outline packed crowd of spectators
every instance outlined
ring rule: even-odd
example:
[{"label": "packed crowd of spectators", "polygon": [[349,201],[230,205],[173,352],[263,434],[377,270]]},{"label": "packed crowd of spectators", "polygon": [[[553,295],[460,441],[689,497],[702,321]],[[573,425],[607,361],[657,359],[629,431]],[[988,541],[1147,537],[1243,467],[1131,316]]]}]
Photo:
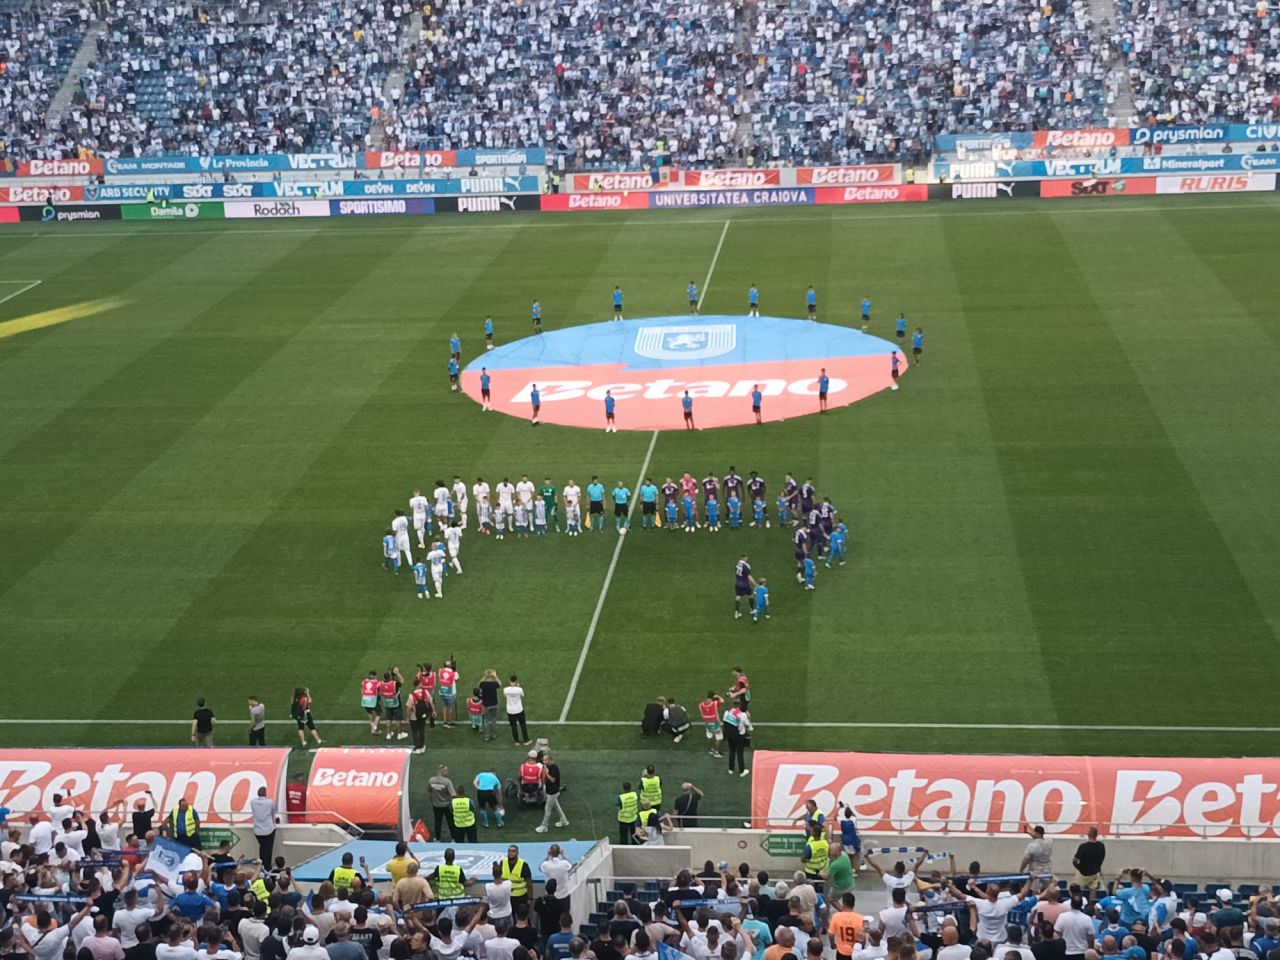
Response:
[{"label": "packed crowd of spectators", "polygon": [[25,152],[45,138],[45,117],[51,100],[59,88],[93,14],[89,5],[81,0],[52,0],[37,8],[27,5],[0,6],[0,138],[7,152]]},{"label": "packed crowd of spectators", "polygon": [[1271,0],[1117,0],[1117,40],[1128,67],[1138,121],[1191,124],[1219,122],[1273,122],[1280,117],[1280,7]]},{"label": "packed crowd of spectators", "polygon": [[[891,5],[874,0],[695,0],[677,5],[658,0],[618,4],[609,0],[449,0],[417,6],[410,0],[299,0],[232,0],[207,6],[187,0],[6,0],[0,7],[0,125],[8,157],[72,155],[85,148],[107,155],[362,151],[382,132],[388,148],[545,147],[568,167],[640,167],[663,155],[676,164],[852,163],[888,159],[924,162],[935,134],[1092,126],[1113,124],[1119,67],[1128,67],[1138,122],[1274,121],[1280,113],[1280,17],[1272,0],[1118,0],[1114,23],[1094,23],[1089,0],[899,0]],[[95,58],[79,77],[79,90],[64,115],[49,123],[44,116],[89,24],[101,24]],[[402,69],[406,82],[386,95],[387,77]]]},{"label": "packed crowd of spectators", "polygon": [[97,56],[80,78],[80,90],[62,124],[50,134],[49,149],[61,153],[74,143],[107,155],[212,154],[363,150],[372,112],[381,105],[386,76],[398,59],[398,37],[410,11],[407,3],[390,0],[366,4],[350,0],[318,0],[263,4],[254,0],[208,8],[181,0],[126,0],[110,5],[97,46]]},{"label": "packed crowd of spectators", "polygon": [[1095,39],[1087,0],[992,0],[986,4],[956,0],[907,0],[887,6],[874,0],[847,3],[828,0],[762,0],[752,43],[761,68],[753,113],[756,160],[839,163],[904,157],[909,162],[924,159],[933,134],[1074,127],[1106,124],[1108,98],[1105,87],[1107,55]]},{"label": "packed crowd of spectators", "polygon": [[739,85],[746,57],[737,44],[738,18],[746,10],[732,0],[702,0],[674,5],[662,0],[640,0],[622,5],[606,0],[532,0],[517,4],[495,4],[488,0],[453,0],[434,8],[409,56],[406,100],[388,131],[397,143],[411,147],[544,145],[565,156],[570,166],[618,164],[634,168],[662,149],[688,162],[712,164],[737,154],[734,145],[741,105]]}]

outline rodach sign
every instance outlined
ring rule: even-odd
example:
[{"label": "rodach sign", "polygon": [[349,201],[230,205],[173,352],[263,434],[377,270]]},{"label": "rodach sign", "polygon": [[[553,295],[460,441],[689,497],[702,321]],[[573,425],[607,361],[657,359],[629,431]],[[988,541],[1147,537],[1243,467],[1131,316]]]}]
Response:
[{"label": "rodach sign", "polygon": [[1193,759],[1120,757],[935,755],[759,751],[753,759],[752,814],[760,822],[776,825],[793,822],[811,798],[827,813],[840,803],[849,805],[861,829],[913,833],[960,832],[1019,833],[1024,823],[1041,824],[1050,835],[1079,829],[1078,824],[1097,824],[1110,836],[1251,838],[1280,836],[1280,758]]}]

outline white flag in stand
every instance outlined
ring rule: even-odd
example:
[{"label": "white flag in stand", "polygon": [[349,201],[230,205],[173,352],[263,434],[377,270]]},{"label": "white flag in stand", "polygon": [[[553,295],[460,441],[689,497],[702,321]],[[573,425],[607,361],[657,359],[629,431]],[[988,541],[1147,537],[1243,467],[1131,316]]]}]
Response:
[{"label": "white flag in stand", "polygon": [[173,881],[180,875],[182,864],[191,851],[184,845],[163,837],[157,837],[143,868],[166,881]]}]

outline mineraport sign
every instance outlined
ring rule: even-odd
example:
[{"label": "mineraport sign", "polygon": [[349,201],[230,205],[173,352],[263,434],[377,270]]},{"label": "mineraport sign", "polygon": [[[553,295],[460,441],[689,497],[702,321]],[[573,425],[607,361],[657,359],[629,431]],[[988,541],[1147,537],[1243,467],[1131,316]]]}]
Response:
[{"label": "mineraport sign", "polygon": [[860,829],[904,833],[966,832],[1019,834],[1027,823],[1042,825],[1049,834],[1080,832],[1082,825],[1095,825],[1112,837],[1174,837],[1275,838],[1280,835],[1280,758],[1146,758],[1062,756],[1007,756],[758,751],[753,757],[752,814],[758,825],[792,823],[812,798],[825,813],[848,804]]},{"label": "mineraport sign", "polygon": [[275,748],[220,748],[216,749],[98,749],[0,750],[0,806],[9,807],[15,815],[44,811],[53,806],[53,794],[62,794],[72,806],[94,815],[121,800],[130,808],[150,790],[161,810],[166,812],[185,796],[208,825],[244,821],[257,790],[264,786],[272,798],[278,798],[282,789],[289,751]]}]

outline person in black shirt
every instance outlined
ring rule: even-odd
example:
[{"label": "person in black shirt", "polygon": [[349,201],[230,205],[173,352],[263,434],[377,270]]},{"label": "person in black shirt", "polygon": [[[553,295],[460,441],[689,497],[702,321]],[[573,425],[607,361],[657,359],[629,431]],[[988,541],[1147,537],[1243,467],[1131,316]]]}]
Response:
[{"label": "person in black shirt", "polygon": [[553,878],[545,881],[545,891],[543,896],[538,898],[534,903],[534,911],[543,940],[560,930],[560,917],[566,912],[564,905],[555,894],[556,882]]},{"label": "person in black shirt", "polygon": [[146,790],[147,800],[139,799],[135,804],[135,808],[131,816],[134,835],[141,841],[145,841],[148,833],[152,830],[153,819],[156,812],[156,799],[150,790]]},{"label": "person in black shirt", "polygon": [[590,943],[589,948],[598,960],[621,960],[621,955],[614,947],[613,939],[609,933],[609,922],[606,918],[598,922],[596,937]]},{"label": "person in black shirt", "polygon": [[482,720],[483,740],[490,741],[496,738],[495,729],[498,710],[498,702],[501,686],[495,670],[489,668],[478,685],[482,706]]},{"label": "person in black shirt", "polygon": [[633,917],[625,902],[619,901],[614,904],[613,915],[609,927],[610,936],[621,936],[626,942],[630,941],[632,933],[642,928],[640,922]]},{"label": "person in black shirt", "polygon": [[529,924],[529,908],[527,903],[513,903],[513,915],[516,920],[509,933],[510,937],[520,942],[521,946],[528,950],[532,950],[538,939],[537,931]]},{"label": "person in black shirt", "polygon": [[1098,831],[1096,827],[1090,827],[1088,831],[1088,840],[1078,846],[1072,861],[1077,873],[1072,882],[1086,892],[1090,892],[1103,886],[1101,875],[1102,867],[1105,860],[1105,844],[1098,840]]},{"label": "person in black shirt", "polygon": [[677,818],[677,827],[696,827],[698,822],[698,811],[701,799],[704,795],[702,791],[690,782],[683,782],[682,787],[682,793],[675,798],[674,807]]},{"label": "person in black shirt", "polygon": [[197,700],[197,708],[193,714],[190,739],[200,747],[212,747],[214,727],[216,720],[214,713],[211,709],[207,708],[205,699],[201,698]]},{"label": "person in black shirt", "polygon": [[156,960],[156,942],[152,934],[150,923],[144,923],[138,924],[135,933],[138,943],[124,950],[125,960]]},{"label": "person in black shirt", "polygon": [[276,926],[270,935],[264,938],[260,946],[261,960],[286,960],[288,950],[287,939],[292,929],[293,919],[293,914],[291,910],[288,914],[282,914]]},{"label": "person in black shirt", "polygon": [[1036,960],[1066,960],[1066,941],[1060,938],[1056,938],[1054,928],[1051,923],[1045,922],[1037,925],[1034,931],[1030,947]]}]

